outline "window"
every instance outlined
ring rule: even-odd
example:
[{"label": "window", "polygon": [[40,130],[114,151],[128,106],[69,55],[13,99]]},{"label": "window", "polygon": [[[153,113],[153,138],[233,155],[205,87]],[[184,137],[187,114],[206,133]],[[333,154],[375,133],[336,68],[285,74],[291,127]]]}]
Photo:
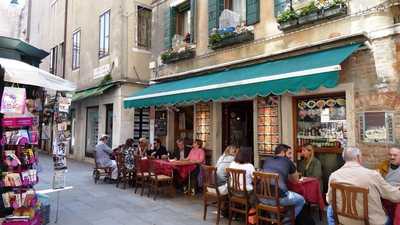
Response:
[{"label": "window", "polygon": [[224,9],[228,9],[239,14],[240,16],[240,21],[245,22],[246,20],[246,0],[224,0]]},{"label": "window", "polygon": [[80,66],[80,31],[77,31],[73,33],[72,42],[72,69],[78,69]]},{"label": "window", "polygon": [[182,36],[185,42],[189,43],[190,42],[191,24],[191,12],[190,3],[191,2],[187,1],[176,7],[176,21],[175,34]]},{"label": "window", "polygon": [[150,9],[139,6],[138,7],[138,24],[137,29],[138,45],[139,47],[150,48],[151,46],[151,30],[152,12]]},{"label": "window", "polygon": [[58,46],[55,47],[50,50],[50,63],[49,72],[53,74],[56,74],[57,72],[57,61]]},{"label": "window", "polygon": [[364,142],[369,143],[375,143],[379,144],[379,143],[383,144],[394,143],[394,120],[393,122],[394,114],[391,112],[363,112],[359,116],[360,139]]},{"label": "window", "polygon": [[110,10],[108,10],[100,16],[100,29],[99,48],[99,58],[109,55],[109,51],[110,35]]}]

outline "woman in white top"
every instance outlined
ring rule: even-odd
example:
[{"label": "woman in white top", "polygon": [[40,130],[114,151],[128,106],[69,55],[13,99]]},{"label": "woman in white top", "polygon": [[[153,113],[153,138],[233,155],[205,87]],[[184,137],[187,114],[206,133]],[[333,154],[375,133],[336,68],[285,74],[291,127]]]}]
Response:
[{"label": "woman in white top", "polygon": [[[253,174],[255,170],[255,168],[253,164],[251,164],[251,154],[249,150],[245,149],[240,149],[238,154],[236,156],[234,161],[230,164],[229,168],[245,170],[246,172],[246,190],[249,192],[253,190],[252,179],[253,181]],[[240,179],[240,184],[243,188],[242,179]]]}]

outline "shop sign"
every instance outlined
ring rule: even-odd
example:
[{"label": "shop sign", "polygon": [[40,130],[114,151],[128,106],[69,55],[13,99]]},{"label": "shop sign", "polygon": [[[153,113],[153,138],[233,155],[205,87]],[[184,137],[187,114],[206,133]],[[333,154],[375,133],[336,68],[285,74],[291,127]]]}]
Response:
[{"label": "shop sign", "polygon": [[58,97],[58,106],[59,112],[63,112],[67,113],[69,112],[69,108],[71,104],[71,98],[65,97]]},{"label": "shop sign", "polygon": [[109,74],[110,72],[110,64],[105,64],[105,65],[98,67],[93,70],[93,78],[96,79],[103,77]]},{"label": "shop sign", "polygon": [[65,187],[65,175],[66,171],[64,170],[55,170],[53,176],[53,189],[61,189]]}]

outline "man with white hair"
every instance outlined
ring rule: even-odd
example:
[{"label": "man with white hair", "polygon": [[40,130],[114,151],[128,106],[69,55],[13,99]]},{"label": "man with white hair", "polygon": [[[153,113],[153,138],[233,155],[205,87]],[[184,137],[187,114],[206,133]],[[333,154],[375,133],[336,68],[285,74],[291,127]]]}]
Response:
[{"label": "man with white hair", "polygon": [[[377,171],[368,169],[361,165],[362,160],[361,151],[355,147],[349,147],[344,150],[342,154],[345,164],[338,170],[331,174],[329,180],[329,184],[334,182],[339,183],[344,183],[369,189],[368,198],[368,207],[369,221],[371,225],[379,225],[390,224],[389,219],[386,215],[382,207],[381,198],[386,199],[392,202],[400,203],[400,190],[386,182],[383,178]],[[351,225],[364,224],[361,222],[346,218],[339,217],[340,222],[343,224],[353,224]],[[329,205],[327,212],[328,220],[328,224],[334,224],[332,207]],[[329,185],[327,196],[327,203],[332,204],[332,191]],[[363,212],[361,210],[363,206],[360,198],[360,201],[356,201],[358,212]],[[341,202],[339,194],[338,198],[338,202]],[[357,197],[361,198],[361,196]]]},{"label": "man with white hair", "polygon": [[378,170],[387,182],[394,186],[400,187],[400,148],[398,147],[392,147],[389,151],[389,159],[384,161],[378,166]]},{"label": "man with white hair", "polygon": [[112,169],[111,179],[115,182],[118,177],[118,171],[116,161],[111,159],[110,155],[111,156],[113,152],[112,150],[107,144],[109,137],[108,135],[102,135],[98,143],[95,148],[96,154],[96,160],[99,166],[102,167],[111,167]]}]

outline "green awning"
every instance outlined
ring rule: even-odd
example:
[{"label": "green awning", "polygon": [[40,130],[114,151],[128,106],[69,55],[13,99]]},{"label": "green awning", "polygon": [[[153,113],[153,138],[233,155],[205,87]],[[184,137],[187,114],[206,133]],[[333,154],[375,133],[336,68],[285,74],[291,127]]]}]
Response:
[{"label": "green awning", "polygon": [[112,87],[116,85],[115,83],[111,83],[113,84],[109,84],[92,88],[79,91],[75,92],[73,96],[72,97],[72,101],[77,101],[90,97],[94,96],[98,96],[104,93],[104,91],[105,91]]},{"label": "green awning", "polygon": [[267,96],[271,94],[280,95],[286,93],[296,93],[305,89],[310,90],[314,90],[322,86],[328,88],[334,87],[338,84],[339,78],[340,64],[355,51],[359,48],[360,44],[351,44],[344,46],[335,48],[273,61],[266,62],[258,64],[209,74],[205,75],[167,82],[155,84],[135,93],[130,97],[124,99],[124,104],[125,108],[135,108],[186,103],[192,103],[202,101],[217,101],[221,100],[251,98],[258,96]]}]

